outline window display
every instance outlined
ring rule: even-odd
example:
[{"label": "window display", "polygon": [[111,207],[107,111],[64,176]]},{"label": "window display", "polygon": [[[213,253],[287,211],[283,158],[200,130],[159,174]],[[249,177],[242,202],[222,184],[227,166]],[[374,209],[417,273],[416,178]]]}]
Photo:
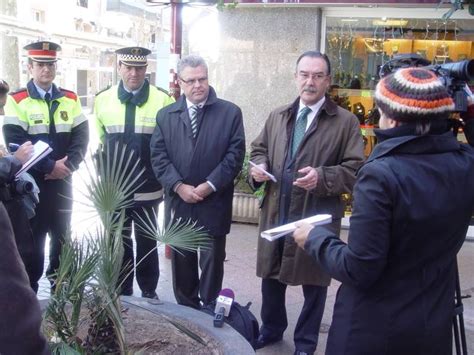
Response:
[{"label": "window display", "polygon": [[407,19],[373,18],[331,17],[327,16],[326,20],[325,51],[333,65],[333,84],[331,88],[330,95],[338,104],[354,113],[360,121],[366,144],[366,155],[370,154],[375,141],[372,128],[378,124],[378,112],[374,106],[373,91],[379,79],[379,72],[381,67],[396,55],[415,53],[426,59],[429,64],[442,64],[474,58],[474,47],[472,43],[474,28],[474,21],[465,19],[448,20],[424,19],[411,18]]}]

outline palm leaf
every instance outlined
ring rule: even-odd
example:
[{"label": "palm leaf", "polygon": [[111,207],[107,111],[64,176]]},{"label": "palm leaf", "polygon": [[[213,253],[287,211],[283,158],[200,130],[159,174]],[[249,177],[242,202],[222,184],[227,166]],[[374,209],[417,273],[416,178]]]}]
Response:
[{"label": "palm leaf", "polygon": [[146,237],[153,239],[162,244],[168,245],[176,250],[182,249],[188,251],[195,251],[201,248],[206,249],[210,248],[210,238],[208,233],[201,227],[197,227],[197,223],[190,220],[184,221],[180,218],[173,222],[171,222],[164,229],[160,228],[157,224],[152,222],[153,214],[151,217],[145,210],[145,219],[138,214],[136,214],[138,220],[137,227],[142,230]]},{"label": "palm leaf", "polygon": [[[85,188],[76,190],[87,199],[82,205],[94,210],[100,224],[95,226],[95,230],[80,241],[74,241],[70,238],[66,238],[62,251],[59,267],[56,274],[56,290],[45,313],[45,318],[53,330],[54,336],[61,339],[65,346],[53,345],[60,353],[79,350],[70,354],[84,353],[86,350],[77,335],[78,327],[85,320],[81,319],[81,306],[85,304],[89,310],[89,318],[95,328],[108,327],[112,324],[114,337],[120,353],[126,354],[127,350],[125,344],[119,283],[123,256],[123,236],[125,229],[125,209],[134,205],[133,197],[136,190],[142,185],[138,182],[145,169],[139,169],[139,161],[123,147],[116,145],[112,153],[107,148],[107,160],[99,153],[96,163],[91,167],[89,162],[85,161],[86,175],[83,179]],[[139,217],[140,222],[136,225],[143,230],[147,236],[178,250],[195,250],[209,247],[209,237],[203,229],[197,227],[195,222],[178,220],[161,230],[154,221],[157,216],[145,214],[145,218]],[[200,340],[180,324],[173,321],[169,321],[176,327],[198,341]],[[130,265],[127,275],[134,271]]]}]

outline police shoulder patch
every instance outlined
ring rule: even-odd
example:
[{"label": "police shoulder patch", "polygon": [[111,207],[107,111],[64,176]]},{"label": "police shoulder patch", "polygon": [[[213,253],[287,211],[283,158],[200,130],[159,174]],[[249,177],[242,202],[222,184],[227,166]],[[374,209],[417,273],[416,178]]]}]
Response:
[{"label": "police shoulder patch", "polygon": [[12,93],[10,93],[10,94],[15,101],[17,103],[21,102],[21,101],[29,96],[28,92],[26,88],[22,88]]},{"label": "police shoulder patch", "polygon": [[78,97],[76,93],[72,91],[64,89],[65,88],[60,88],[60,91],[67,97],[74,100],[77,100]]}]

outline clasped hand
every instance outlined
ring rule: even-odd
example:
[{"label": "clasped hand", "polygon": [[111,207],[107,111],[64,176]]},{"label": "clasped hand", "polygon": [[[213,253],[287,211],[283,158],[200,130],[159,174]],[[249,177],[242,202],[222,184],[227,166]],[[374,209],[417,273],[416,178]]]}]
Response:
[{"label": "clasped hand", "polygon": [[197,203],[202,201],[213,192],[211,187],[206,181],[196,187],[183,183],[179,185],[176,191],[182,200],[187,203]]}]

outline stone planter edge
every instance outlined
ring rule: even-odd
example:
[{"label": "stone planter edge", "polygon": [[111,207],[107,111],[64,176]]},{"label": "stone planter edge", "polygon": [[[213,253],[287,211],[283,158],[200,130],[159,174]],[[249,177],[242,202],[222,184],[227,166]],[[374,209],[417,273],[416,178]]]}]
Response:
[{"label": "stone planter edge", "polygon": [[[213,339],[218,342],[224,355],[242,355],[255,354],[255,351],[245,338],[225,322],[222,328],[217,328],[213,326],[213,317],[205,313],[192,308],[179,305],[174,303],[166,302],[157,305],[147,299],[131,296],[121,296],[122,303],[135,306],[149,310],[152,312],[161,314],[178,319],[182,319],[194,324]],[[43,311],[46,307],[49,299],[38,300]]]}]

